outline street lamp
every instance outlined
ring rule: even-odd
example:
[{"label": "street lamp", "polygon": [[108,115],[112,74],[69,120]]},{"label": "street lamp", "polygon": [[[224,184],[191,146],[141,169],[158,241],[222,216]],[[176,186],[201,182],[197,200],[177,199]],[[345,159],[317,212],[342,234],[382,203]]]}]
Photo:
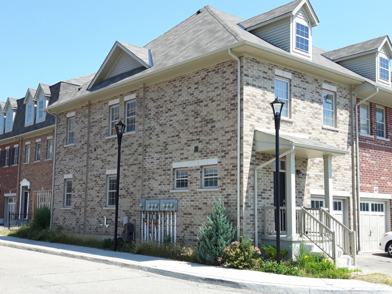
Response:
[{"label": "street lamp", "polygon": [[117,137],[118,148],[117,159],[117,168],[116,187],[115,208],[115,216],[114,237],[114,251],[117,251],[117,244],[118,240],[117,236],[118,220],[119,198],[119,193],[120,175],[120,171],[121,151],[121,147],[122,139],[125,129],[125,124],[120,120],[119,122],[115,124],[115,128]]},{"label": "street lamp", "polygon": [[281,258],[280,245],[280,169],[279,146],[279,134],[281,115],[282,109],[283,111],[284,102],[281,101],[276,97],[274,101],[270,103],[272,108],[274,117],[275,125],[275,161],[276,165],[275,165],[274,188],[274,193],[275,215],[275,219],[276,241],[276,246],[277,250],[276,257],[279,263]]}]

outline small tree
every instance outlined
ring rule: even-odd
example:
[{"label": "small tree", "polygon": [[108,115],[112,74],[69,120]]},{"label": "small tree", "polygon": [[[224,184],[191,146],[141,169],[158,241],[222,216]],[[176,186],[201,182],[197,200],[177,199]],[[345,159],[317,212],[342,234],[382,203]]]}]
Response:
[{"label": "small tree", "polygon": [[32,225],[33,228],[36,229],[40,230],[41,229],[45,229],[49,228],[50,224],[50,218],[51,216],[50,209],[46,207],[41,207],[43,208],[37,208],[34,214]]},{"label": "small tree", "polygon": [[235,230],[232,224],[229,220],[222,202],[214,202],[212,213],[208,216],[206,224],[201,227],[198,238],[197,251],[197,256],[200,262],[208,264],[217,264],[219,259],[222,255],[225,247],[233,241],[235,234]]}]

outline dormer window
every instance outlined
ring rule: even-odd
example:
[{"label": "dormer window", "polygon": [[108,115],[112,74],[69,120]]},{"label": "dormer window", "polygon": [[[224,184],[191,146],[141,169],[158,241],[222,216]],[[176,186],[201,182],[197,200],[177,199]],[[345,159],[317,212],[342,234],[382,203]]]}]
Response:
[{"label": "dormer window", "polygon": [[389,61],[388,59],[383,57],[379,57],[379,78],[384,81],[389,83],[390,77]]},{"label": "dormer window", "polygon": [[13,125],[14,116],[14,112],[12,108],[9,108],[6,115],[5,129],[5,133],[12,131]]},{"label": "dormer window", "polygon": [[46,102],[47,100],[45,96],[43,95],[39,98],[37,108],[37,113],[36,122],[43,122],[45,120],[46,114],[45,110],[46,106]]},{"label": "dormer window", "polygon": [[4,117],[2,113],[0,113],[0,135],[4,133]]},{"label": "dormer window", "polygon": [[309,27],[305,25],[300,23],[296,23],[296,40],[295,45],[296,49],[307,53],[309,52]]},{"label": "dormer window", "polygon": [[29,126],[33,124],[34,122],[34,103],[33,101],[29,101],[26,106],[25,122],[25,126]]}]

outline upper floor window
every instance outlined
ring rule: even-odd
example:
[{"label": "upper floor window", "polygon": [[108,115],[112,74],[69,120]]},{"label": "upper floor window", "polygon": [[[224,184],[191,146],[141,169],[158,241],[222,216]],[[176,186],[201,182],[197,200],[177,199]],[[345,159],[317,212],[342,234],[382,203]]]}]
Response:
[{"label": "upper floor window", "polygon": [[277,97],[280,101],[284,102],[284,105],[282,111],[281,116],[286,118],[290,117],[290,106],[291,108],[290,101],[290,82],[288,79],[282,78],[278,77],[280,78],[275,78],[275,97]]},{"label": "upper floor window", "polygon": [[174,183],[174,188],[179,190],[183,190],[188,188],[188,171],[179,169],[177,169],[178,170],[175,170],[174,174],[175,180],[174,178],[175,185]]},{"label": "upper floor window", "polygon": [[361,104],[360,107],[360,133],[364,135],[370,135],[370,118],[369,105],[367,104]]},{"label": "upper floor window", "polygon": [[135,99],[131,99],[133,100],[126,101],[125,108],[125,116],[126,132],[131,132],[135,131],[136,127],[136,101]]},{"label": "upper floor window", "polygon": [[26,164],[30,162],[30,144],[25,144],[24,151],[24,163]]},{"label": "upper floor window", "polygon": [[72,194],[72,179],[65,179],[64,182],[64,204],[63,202],[64,207],[69,207],[71,206]]},{"label": "upper floor window", "polygon": [[107,176],[106,191],[107,201],[106,205],[109,206],[115,206],[116,199],[117,185],[117,175],[109,175]]},{"label": "upper floor window", "polygon": [[217,188],[218,186],[218,170],[217,166],[207,166],[209,167],[204,167],[202,170],[202,187],[205,188]]},{"label": "upper floor window", "polygon": [[12,165],[17,165],[19,161],[19,145],[15,145],[12,152],[13,159],[12,161]]},{"label": "upper floor window", "polygon": [[46,149],[46,159],[49,160],[53,159],[53,140],[52,138],[48,138],[47,140]]},{"label": "upper floor window", "polygon": [[40,161],[41,159],[41,142],[39,141],[35,143],[35,150],[34,161]]},{"label": "upper floor window", "polygon": [[297,22],[296,25],[296,40],[295,44],[296,49],[303,51],[307,53],[309,52],[309,27],[303,24]]},{"label": "upper floor window", "polygon": [[389,83],[390,82],[390,78],[389,61],[388,59],[383,57],[379,57],[379,75],[380,79]]},{"label": "upper floor window", "polygon": [[34,103],[33,101],[29,101],[26,106],[25,122],[25,126],[28,126],[33,124],[34,122]]},{"label": "upper floor window", "polygon": [[116,124],[119,120],[119,104],[114,104],[109,107],[109,135],[111,136],[116,134],[115,126]]},{"label": "upper floor window", "polygon": [[9,151],[10,151],[9,147],[6,147],[5,152],[5,166],[11,165],[10,164],[9,155]]},{"label": "upper floor window", "polygon": [[6,115],[5,130],[6,133],[12,131],[13,127],[14,115],[14,111],[10,108],[9,108]]},{"label": "upper floor window", "polygon": [[3,114],[0,113],[0,135],[4,133],[4,118]]},{"label": "upper floor window", "polygon": [[385,117],[385,110],[384,108],[380,106],[376,106],[376,136],[381,138],[385,138],[386,136]]},{"label": "upper floor window", "polygon": [[67,117],[66,135],[66,145],[70,145],[75,144],[75,116],[69,116],[71,117]]},{"label": "upper floor window", "polygon": [[45,110],[46,106],[47,100],[45,96],[41,96],[38,101],[37,109],[37,113],[36,122],[43,122],[45,120],[46,114]]},{"label": "upper floor window", "polygon": [[336,100],[335,93],[333,92],[324,90],[323,95],[323,125],[329,127],[336,127]]}]

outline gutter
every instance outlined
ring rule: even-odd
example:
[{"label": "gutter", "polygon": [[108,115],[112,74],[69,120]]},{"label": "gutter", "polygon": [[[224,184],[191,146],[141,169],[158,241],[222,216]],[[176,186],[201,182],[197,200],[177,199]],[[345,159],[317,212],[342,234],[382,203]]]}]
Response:
[{"label": "gutter", "polygon": [[233,54],[232,48],[228,48],[228,53],[237,63],[237,239],[240,240],[241,231],[241,227],[240,225],[241,217],[240,209],[241,205],[241,61],[239,57]]},{"label": "gutter", "polygon": [[[379,87],[375,86],[375,92],[363,99],[356,103],[356,96],[353,97],[354,105],[352,116],[355,120],[355,124],[353,124],[353,128],[355,128],[353,134],[355,134],[355,171],[356,169],[355,178],[355,186],[356,197],[353,197],[354,201],[354,214],[355,226],[357,234],[357,241],[358,245],[357,250],[359,253],[360,249],[360,231],[359,227],[360,223],[360,167],[359,144],[359,106],[365,103],[379,93]],[[356,213],[356,218],[355,216]]]},{"label": "gutter", "polygon": [[[254,231],[255,237],[254,235],[254,240],[255,246],[258,246],[258,230],[257,203],[258,185],[257,187],[258,171],[259,170],[272,163],[276,160],[276,157],[275,157],[260,165],[255,167],[254,174]],[[288,155],[294,152],[295,152],[295,147],[296,146],[292,145],[291,149],[279,155],[279,159]]]}]

